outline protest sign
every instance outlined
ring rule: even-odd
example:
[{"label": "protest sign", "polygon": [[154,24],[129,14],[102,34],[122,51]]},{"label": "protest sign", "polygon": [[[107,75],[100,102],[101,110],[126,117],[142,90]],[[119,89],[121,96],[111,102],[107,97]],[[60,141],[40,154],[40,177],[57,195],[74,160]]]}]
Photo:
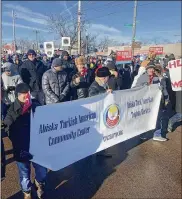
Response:
[{"label": "protest sign", "polygon": [[159,90],[157,85],[148,86],[113,92],[112,94],[105,94],[97,96],[64,103],[47,105],[36,108],[35,112],[31,117],[31,126],[30,149],[30,153],[34,156],[32,161],[41,165],[54,171],[61,169],[79,160],[124,141],[150,130],[155,129],[158,112],[161,96],[161,91]]},{"label": "protest sign", "polygon": [[130,50],[128,51],[117,51],[116,54],[116,61],[131,61],[132,59],[132,54]]},{"label": "protest sign", "polygon": [[155,52],[157,56],[158,55],[163,54],[163,47],[150,47],[149,50],[149,52]]},{"label": "protest sign", "polygon": [[182,89],[182,59],[176,59],[178,60],[173,60],[168,62],[168,67],[170,75],[171,83],[173,92],[174,91],[181,91]]}]

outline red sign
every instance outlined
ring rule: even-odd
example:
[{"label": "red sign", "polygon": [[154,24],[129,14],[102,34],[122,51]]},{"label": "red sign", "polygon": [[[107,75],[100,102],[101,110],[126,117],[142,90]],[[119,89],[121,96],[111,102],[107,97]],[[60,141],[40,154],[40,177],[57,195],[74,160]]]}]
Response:
[{"label": "red sign", "polygon": [[158,55],[164,54],[163,53],[163,47],[150,47],[149,50],[149,52],[154,52]]},{"label": "red sign", "polygon": [[116,61],[131,61],[132,59],[132,55],[131,51],[117,51],[116,54]]}]

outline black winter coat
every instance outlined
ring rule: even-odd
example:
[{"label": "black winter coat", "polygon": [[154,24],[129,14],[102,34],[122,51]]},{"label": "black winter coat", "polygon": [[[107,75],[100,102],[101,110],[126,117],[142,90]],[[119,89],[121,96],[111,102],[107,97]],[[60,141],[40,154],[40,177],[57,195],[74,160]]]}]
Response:
[{"label": "black winter coat", "polygon": [[108,81],[109,88],[113,90],[113,91],[116,90],[121,90],[122,88],[122,78],[123,77],[119,76],[117,78],[113,75],[111,75]]},{"label": "black winter coat", "polygon": [[[91,77],[90,70],[88,70],[86,75],[85,76],[81,76],[80,73],[76,72],[74,72],[71,74],[72,78],[70,85],[71,89],[71,99],[74,100],[82,98],[84,98],[88,97],[88,90],[91,83],[90,84],[91,80],[90,81]],[[80,77],[80,83],[78,84],[76,84],[75,79],[78,77]]]},{"label": "black winter coat", "polygon": [[[14,157],[16,161],[22,161],[21,157],[20,156],[21,151],[25,151],[27,152],[29,151],[30,139],[30,120],[31,114],[30,110],[26,113],[22,115],[22,106],[18,99],[16,99],[14,103],[13,102],[7,112],[7,114],[4,120],[4,124],[8,126],[9,126],[9,137],[12,142],[13,147]],[[36,107],[40,105],[37,101],[33,100],[32,101],[32,110],[34,111]]]},{"label": "black winter coat", "polygon": [[106,88],[105,88],[101,86],[95,81],[91,84],[91,85],[89,89],[89,97],[90,97],[102,94],[106,93]]},{"label": "black winter coat", "polygon": [[35,60],[34,62],[30,61],[31,60],[27,60],[22,64],[21,69],[21,75],[23,82],[29,85],[32,93],[33,92],[34,92],[42,90],[41,84],[43,75],[46,70],[46,69],[43,63],[40,61]]}]

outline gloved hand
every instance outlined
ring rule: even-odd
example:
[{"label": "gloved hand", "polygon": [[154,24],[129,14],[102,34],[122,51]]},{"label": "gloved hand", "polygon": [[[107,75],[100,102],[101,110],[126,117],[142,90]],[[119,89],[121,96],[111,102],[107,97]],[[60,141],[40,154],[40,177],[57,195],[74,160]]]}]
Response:
[{"label": "gloved hand", "polygon": [[65,97],[64,93],[63,95],[62,93],[59,98],[59,101],[62,102],[63,102],[63,101]]},{"label": "gloved hand", "polygon": [[169,100],[165,100],[165,106],[167,106],[169,102]]},{"label": "gloved hand", "polygon": [[7,126],[3,123],[5,122],[1,121],[1,129],[5,129]]},{"label": "gloved hand", "polygon": [[32,159],[33,159],[33,155],[26,151],[22,150],[20,152],[20,157],[21,161],[28,161]]},{"label": "gloved hand", "polygon": [[9,86],[8,85],[7,90],[8,93],[12,91],[15,91],[15,87],[13,86]]}]

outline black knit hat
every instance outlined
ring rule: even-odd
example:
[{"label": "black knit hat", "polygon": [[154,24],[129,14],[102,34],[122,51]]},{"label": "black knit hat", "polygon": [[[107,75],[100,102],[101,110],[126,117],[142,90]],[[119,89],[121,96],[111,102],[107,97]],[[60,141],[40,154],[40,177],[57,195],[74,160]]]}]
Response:
[{"label": "black knit hat", "polygon": [[99,68],[96,73],[96,76],[99,77],[106,77],[111,75],[111,74],[108,68],[106,67],[101,67],[103,68]]},{"label": "black knit hat", "polygon": [[29,49],[27,53],[27,55],[28,55],[32,54],[36,56],[36,52],[32,49]]},{"label": "black knit hat", "polygon": [[69,55],[67,51],[63,51],[62,53],[62,57],[65,56],[69,56]]},{"label": "black knit hat", "polygon": [[106,67],[110,70],[116,70],[116,67],[114,62],[112,61],[111,61],[107,63]]},{"label": "black knit hat", "polygon": [[30,89],[28,85],[24,83],[21,83],[17,85],[15,89],[15,94],[17,97],[18,93],[27,93],[31,90]]}]

